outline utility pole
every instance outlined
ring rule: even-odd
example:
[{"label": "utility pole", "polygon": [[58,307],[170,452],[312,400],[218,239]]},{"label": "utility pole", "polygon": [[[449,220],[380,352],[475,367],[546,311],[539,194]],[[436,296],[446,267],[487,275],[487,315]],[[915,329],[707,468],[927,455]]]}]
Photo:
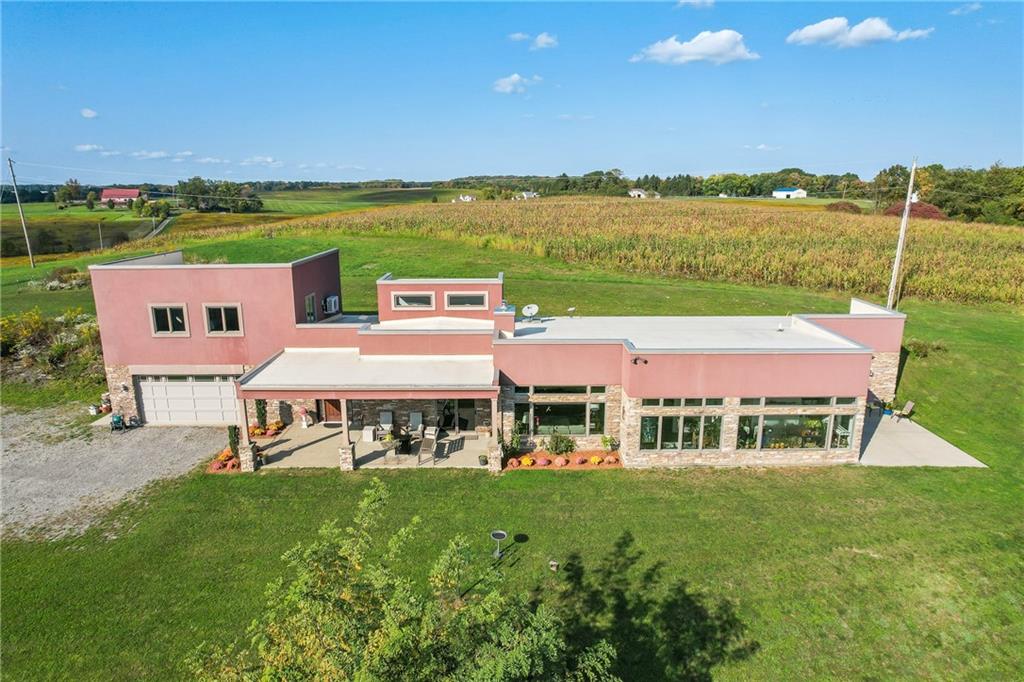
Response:
[{"label": "utility pole", "polygon": [[916,169],[916,156],[913,161],[907,191],[900,229],[897,247],[888,294],[887,303],[887,309],[893,310],[896,302],[896,291],[900,273],[903,254],[905,244],[906,232],[908,224]]},{"label": "utility pole", "polygon": [[12,178],[12,183],[15,195],[21,223],[26,244],[27,251],[31,266],[34,270],[35,265],[30,242],[27,231],[27,227],[18,191],[13,165],[13,160],[8,157],[8,162]]},{"label": "utility pole", "polygon": [[104,248],[103,242],[102,227],[102,221],[98,221],[97,223],[99,234],[99,242],[100,250]]}]

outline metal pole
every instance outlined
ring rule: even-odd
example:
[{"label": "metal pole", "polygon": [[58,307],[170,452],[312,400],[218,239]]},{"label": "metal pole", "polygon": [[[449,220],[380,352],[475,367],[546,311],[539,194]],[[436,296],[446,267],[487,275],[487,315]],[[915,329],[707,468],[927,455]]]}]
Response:
[{"label": "metal pole", "polygon": [[913,161],[910,176],[901,223],[897,247],[888,294],[887,303],[886,307],[893,310],[896,300],[896,290],[900,272],[910,211],[914,180],[916,169],[916,156]]},{"label": "metal pole", "polygon": [[98,221],[99,241],[100,249],[104,248],[103,244],[102,225],[102,221]]},{"label": "metal pole", "polygon": [[8,157],[8,162],[12,178],[12,183],[15,195],[21,223],[26,244],[27,251],[31,266],[34,270],[35,265],[30,242],[27,231],[27,227],[18,191],[13,165],[12,159]]}]

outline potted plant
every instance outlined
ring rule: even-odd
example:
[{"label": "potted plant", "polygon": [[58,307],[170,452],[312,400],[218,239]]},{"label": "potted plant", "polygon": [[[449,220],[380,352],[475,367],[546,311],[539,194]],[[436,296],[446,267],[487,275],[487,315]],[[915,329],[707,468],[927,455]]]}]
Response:
[{"label": "potted plant", "polygon": [[479,464],[482,466],[487,466],[488,464],[488,456],[485,454],[480,454],[478,457]]},{"label": "potted plant", "polygon": [[612,452],[617,449],[618,443],[614,436],[608,435],[601,435],[601,442],[602,446],[608,453]]}]

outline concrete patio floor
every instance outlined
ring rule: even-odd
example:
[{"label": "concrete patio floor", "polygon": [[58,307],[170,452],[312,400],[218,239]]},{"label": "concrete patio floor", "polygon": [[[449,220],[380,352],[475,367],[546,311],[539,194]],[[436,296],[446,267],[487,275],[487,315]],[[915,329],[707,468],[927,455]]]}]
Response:
[{"label": "concrete patio floor", "polygon": [[[298,424],[289,425],[282,433],[272,439],[257,439],[257,443],[263,449],[267,461],[264,468],[335,468],[339,466],[339,450],[342,438],[341,425],[319,423],[304,429]],[[487,438],[474,439],[453,435],[439,439],[435,451],[436,459],[432,460],[424,454],[421,462],[418,453],[419,443],[413,444],[413,455],[398,455],[373,441],[362,443],[360,431],[353,431],[349,434],[355,441],[355,468],[413,468],[417,467],[458,468],[485,468],[480,465],[478,458],[480,454],[487,455]]]},{"label": "concrete patio floor", "polygon": [[870,466],[909,467],[986,467],[986,465],[918,424],[906,419],[898,421],[877,411],[866,419],[864,428],[863,443],[860,464]]}]

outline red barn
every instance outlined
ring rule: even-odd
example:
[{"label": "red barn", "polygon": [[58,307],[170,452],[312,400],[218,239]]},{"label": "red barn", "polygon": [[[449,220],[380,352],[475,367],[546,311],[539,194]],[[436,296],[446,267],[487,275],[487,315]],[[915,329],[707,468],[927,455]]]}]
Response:
[{"label": "red barn", "polygon": [[104,203],[111,199],[117,205],[124,205],[139,197],[140,193],[139,189],[107,188],[102,190],[100,201]]}]

